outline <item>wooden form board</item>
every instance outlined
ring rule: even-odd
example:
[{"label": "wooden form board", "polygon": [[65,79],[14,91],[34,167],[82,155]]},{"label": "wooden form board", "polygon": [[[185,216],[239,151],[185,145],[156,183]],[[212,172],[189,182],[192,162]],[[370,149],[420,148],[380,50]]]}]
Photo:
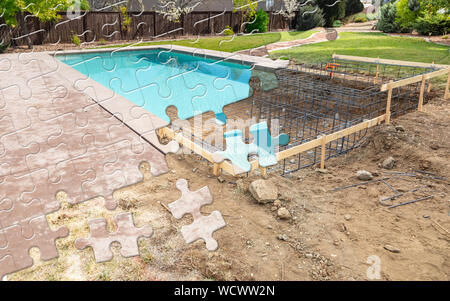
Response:
[{"label": "wooden form board", "polygon": [[363,57],[344,55],[333,54],[332,58],[338,60],[344,60],[364,62],[369,63],[394,65],[411,67],[432,68],[450,68],[450,65],[434,64],[418,62],[403,61],[399,60],[394,60],[374,58]]},{"label": "wooden form board", "polygon": [[[294,147],[283,151],[276,154],[278,162],[282,160],[321,146],[323,150],[325,145],[333,141],[344,137],[362,130],[367,129],[382,123],[386,119],[386,115],[383,115],[376,118],[362,122],[356,125],[328,135],[322,136],[318,138]],[[199,145],[184,136],[180,133],[176,133],[171,129],[166,127],[166,128],[161,129],[162,134],[171,139],[174,139],[182,145],[210,162],[215,164],[212,158],[212,153],[204,149]],[[226,161],[214,166],[215,174],[220,170],[223,170],[234,176],[236,176],[233,165]],[[260,168],[258,160],[253,160],[250,162],[252,171]],[[322,154],[322,163],[323,165],[324,157]]]},{"label": "wooden form board", "polygon": [[[429,73],[421,75],[419,75],[409,78],[393,82],[391,88],[395,88],[419,82],[425,79],[426,80],[446,74],[450,72],[450,66],[449,68],[443,69]],[[389,88],[389,84],[385,84],[381,86],[380,91],[387,91]]]}]

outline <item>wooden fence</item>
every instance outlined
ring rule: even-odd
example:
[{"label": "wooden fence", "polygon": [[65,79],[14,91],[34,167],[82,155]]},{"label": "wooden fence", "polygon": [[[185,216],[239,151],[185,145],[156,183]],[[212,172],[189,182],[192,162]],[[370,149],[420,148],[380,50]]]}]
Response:
[{"label": "wooden fence", "polygon": [[[40,22],[37,17],[29,16],[25,17],[29,35],[34,45],[62,43],[71,43],[73,35],[79,35],[81,42],[90,42],[102,40],[107,41],[141,39],[148,40],[159,38],[175,38],[183,36],[202,35],[213,35],[221,32],[229,25],[235,33],[239,32],[242,25],[241,12],[212,12],[193,12],[182,17],[179,22],[171,22],[161,14],[155,12],[127,13],[131,19],[131,24],[124,27],[124,16],[119,12],[83,12],[79,17],[71,19],[65,12],[60,13],[61,19],[56,23]],[[12,41],[17,45],[25,45],[24,30],[18,25],[14,29],[3,25],[0,29],[0,40],[8,41],[12,36]],[[268,12],[269,18],[268,31],[286,30],[290,28],[290,21],[279,14]],[[0,24],[4,23],[0,19]]]}]

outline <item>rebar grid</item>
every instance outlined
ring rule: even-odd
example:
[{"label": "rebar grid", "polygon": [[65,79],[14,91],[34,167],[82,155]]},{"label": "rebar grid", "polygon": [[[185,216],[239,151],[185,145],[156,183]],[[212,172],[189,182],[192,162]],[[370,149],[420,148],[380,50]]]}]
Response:
[{"label": "rebar grid", "polygon": [[[270,127],[273,120],[279,120],[279,132],[290,135],[290,141],[288,145],[280,147],[280,151],[285,150],[315,139],[322,135],[330,134],[382,115],[386,113],[387,91],[380,92],[381,85],[395,79],[401,79],[433,71],[433,69],[402,66],[379,65],[367,63],[340,62],[337,70],[324,70],[327,64],[303,65],[275,71],[278,87],[267,92],[260,89],[261,85],[254,85],[259,81],[252,78],[253,95],[247,99],[225,106],[223,111],[230,121],[213,134],[212,128],[204,125],[206,120],[214,120],[214,113],[202,113],[202,121],[194,122],[195,117],[188,120],[192,130],[183,134],[210,152],[226,149],[223,132],[239,128],[244,134],[244,142],[249,143],[253,140],[248,131],[249,123],[239,124],[240,121],[253,120],[253,122],[267,121]],[[393,89],[391,104],[391,116],[395,117],[417,108],[421,82]],[[279,171],[284,175],[320,162],[320,147],[319,147],[284,160],[277,165],[269,169],[269,171]],[[368,131],[364,130],[326,144],[326,160],[345,153],[361,145]],[[428,86],[425,87],[425,102],[427,97]]]}]

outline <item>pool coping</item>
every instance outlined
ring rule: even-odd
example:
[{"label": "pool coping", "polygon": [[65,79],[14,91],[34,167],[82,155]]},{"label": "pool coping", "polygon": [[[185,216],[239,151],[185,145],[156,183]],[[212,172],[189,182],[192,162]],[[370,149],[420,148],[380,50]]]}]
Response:
[{"label": "pool coping", "polygon": [[61,55],[106,52],[129,51],[135,51],[151,49],[160,49],[166,51],[174,51],[188,54],[201,55],[204,57],[229,62],[233,62],[241,64],[252,65],[254,69],[265,71],[273,71],[282,68],[287,68],[289,61],[278,60],[274,61],[270,59],[234,53],[227,53],[218,51],[201,49],[182,46],[170,45],[154,45],[156,46],[126,47],[119,49],[112,49],[108,48],[98,49],[58,51],[54,51],[33,53],[40,56],[41,60],[45,61],[49,67],[57,65],[55,72],[58,72],[60,76],[70,83],[76,90],[87,96],[109,113],[119,118],[122,122],[155,147],[164,153],[174,153],[179,149],[172,143],[165,145],[161,144],[156,134],[156,130],[169,126],[171,123],[166,121],[106,87],[59,60],[56,57]]},{"label": "pool coping", "polygon": [[55,56],[75,54],[114,52],[130,51],[149,50],[160,49],[164,51],[171,51],[176,52],[213,59],[245,65],[249,65],[258,70],[267,71],[271,71],[282,68],[288,67],[290,61],[282,60],[274,60],[267,58],[248,55],[237,53],[232,53],[184,46],[172,45],[168,44],[168,45],[138,46],[127,46],[120,48],[103,48],[75,50],[55,51],[44,52],[51,56]]}]

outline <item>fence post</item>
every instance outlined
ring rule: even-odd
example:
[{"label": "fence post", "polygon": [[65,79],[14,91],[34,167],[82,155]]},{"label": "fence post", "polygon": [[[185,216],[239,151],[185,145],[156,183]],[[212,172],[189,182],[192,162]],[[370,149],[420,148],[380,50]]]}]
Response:
[{"label": "fence post", "polygon": [[446,100],[450,99],[450,67],[448,70],[448,78],[446,86],[445,94],[445,98]]},{"label": "fence post", "polygon": [[423,74],[422,78],[420,94],[419,99],[418,107],[418,111],[421,112],[423,111],[423,106],[424,96],[426,80],[425,76]]},{"label": "fence post", "polygon": [[155,10],[153,13],[154,18],[153,19],[153,31],[154,29],[153,37],[156,37],[157,36],[156,27],[156,19],[157,15]]},{"label": "fence post", "polygon": [[321,159],[320,168],[323,169],[325,168],[325,161],[326,149],[326,145],[327,135],[324,134],[321,138]]},{"label": "fence post", "polygon": [[391,80],[388,85],[388,97],[386,107],[386,116],[385,120],[386,124],[390,124],[391,110],[391,104],[393,88],[392,87],[393,80]]}]

